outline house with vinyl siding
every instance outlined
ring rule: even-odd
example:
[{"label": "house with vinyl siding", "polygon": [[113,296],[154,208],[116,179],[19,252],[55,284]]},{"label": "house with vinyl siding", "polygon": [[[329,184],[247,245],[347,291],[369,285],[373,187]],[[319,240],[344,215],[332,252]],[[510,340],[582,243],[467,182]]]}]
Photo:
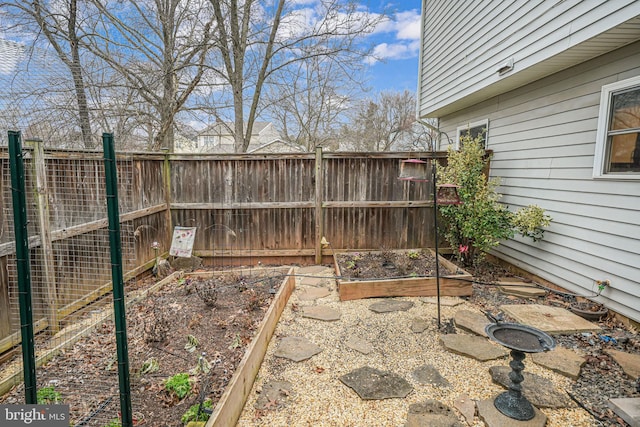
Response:
[{"label": "house with vinyl siding", "polygon": [[441,149],[458,142],[461,132],[484,133],[486,148],[492,150],[491,175],[501,177],[501,201],[513,209],[532,204],[542,207],[554,219],[541,242],[517,237],[504,242],[494,250],[494,255],[577,294],[592,295],[597,289],[596,280],[610,280],[610,285],[595,300],[631,319],[640,322],[640,0],[478,0],[472,1],[424,0],[422,6],[422,32],[418,92],[418,117],[437,119]]}]

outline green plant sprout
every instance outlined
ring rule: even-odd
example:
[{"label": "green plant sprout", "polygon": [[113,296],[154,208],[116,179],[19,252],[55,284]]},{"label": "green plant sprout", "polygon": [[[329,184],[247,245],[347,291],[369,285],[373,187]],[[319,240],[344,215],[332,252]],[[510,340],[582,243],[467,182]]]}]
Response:
[{"label": "green plant sprout", "polygon": [[106,424],[101,427],[121,427],[122,425],[119,419],[112,419]]},{"label": "green plant sprout", "polygon": [[191,389],[191,383],[190,378],[188,373],[179,373],[165,380],[164,385],[166,390],[170,393],[174,394],[181,400],[190,393]]},{"label": "green plant sprout", "polygon": [[[200,404],[198,403],[193,405],[182,415],[181,419],[182,423],[186,424],[192,421],[207,421],[211,415],[203,411],[199,413],[198,412],[200,409]],[[202,409],[208,409],[213,410],[213,404],[211,399],[206,399],[202,405]]]},{"label": "green plant sprout", "polygon": [[57,404],[62,401],[62,397],[60,393],[52,386],[48,386],[37,390],[37,403],[42,405],[43,404]]},{"label": "green plant sprout", "polygon": [[420,258],[420,252],[415,250],[411,250],[407,252],[407,255],[410,259],[415,260]]}]

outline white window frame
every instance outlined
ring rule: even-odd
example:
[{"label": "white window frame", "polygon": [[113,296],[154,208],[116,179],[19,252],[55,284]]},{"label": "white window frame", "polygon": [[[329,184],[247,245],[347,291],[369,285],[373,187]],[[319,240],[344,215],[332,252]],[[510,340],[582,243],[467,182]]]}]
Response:
[{"label": "white window frame", "polygon": [[456,132],[455,149],[460,151],[460,137],[462,133],[470,129],[481,126],[486,129],[485,135],[484,148],[486,149],[488,148],[489,134],[489,118],[477,121],[468,123],[465,125],[457,127]]},{"label": "white window frame", "polygon": [[622,172],[611,172],[605,173],[605,169],[607,160],[607,137],[608,129],[611,113],[611,101],[614,93],[633,88],[635,86],[640,86],[640,76],[631,78],[603,86],[601,92],[600,106],[599,111],[594,158],[593,175],[594,179],[634,180],[640,180],[640,173],[634,172],[620,173]]}]

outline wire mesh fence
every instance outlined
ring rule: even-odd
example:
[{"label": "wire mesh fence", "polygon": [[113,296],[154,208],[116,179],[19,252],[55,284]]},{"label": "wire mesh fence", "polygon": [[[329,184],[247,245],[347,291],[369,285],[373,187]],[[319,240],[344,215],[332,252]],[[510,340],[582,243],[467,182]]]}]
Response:
[{"label": "wire mesh fence", "polygon": [[[37,391],[38,401],[44,404],[75,402],[70,408],[72,425],[105,425],[118,417],[119,408],[118,373],[111,365],[97,367],[92,353],[102,354],[108,364],[115,354],[115,335],[113,331],[113,303],[111,293],[111,268],[104,188],[104,161],[99,152],[79,152],[47,153],[39,143],[31,144],[27,142],[24,147],[25,193],[27,208],[31,279],[31,295],[35,342]],[[0,187],[4,203],[0,217],[1,295],[0,303],[5,314],[0,319],[2,334],[0,342],[1,363],[0,390],[3,394],[16,385],[18,386],[6,397],[8,404],[22,396],[22,371],[20,321],[18,301],[18,286],[13,229],[14,225],[9,160],[5,152],[0,158],[1,174]],[[123,212],[131,210],[132,161],[122,156],[118,162],[120,190]],[[133,223],[122,223],[123,253],[129,267],[135,263]],[[83,348],[82,357],[77,357],[79,348]],[[79,389],[83,395],[78,399]]]}]

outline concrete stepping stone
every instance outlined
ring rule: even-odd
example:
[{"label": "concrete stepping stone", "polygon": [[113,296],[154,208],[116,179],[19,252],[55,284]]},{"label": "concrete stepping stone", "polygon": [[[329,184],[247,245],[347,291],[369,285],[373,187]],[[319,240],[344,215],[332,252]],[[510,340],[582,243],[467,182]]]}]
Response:
[{"label": "concrete stepping stone", "polygon": [[[551,381],[543,377],[523,371],[524,380],[521,384],[523,394],[534,406],[542,408],[565,408],[574,406],[573,402],[566,393],[558,390],[554,387]],[[492,380],[506,388],[512,383],[508,376],[511,371],[511,368],[506,366],[494,366],[489,369]]]},{"label": "concrete stepping stone", "polygon": [[633,378],[637,378],[640,377],[640,355],[632,354],[621,351],[610,349],[612,350],[606,350],[605,353],[612,357],[621,367],[626,374]]},{"label": "concrete stepping stone", "polygon": [[500,358],[509,354],[508,350],[502,347],[489,342],[486,338],[475,336],[459,334],[447,334],[440,337],[441,343],[450,351],[482,361],[486,361]]},{"label": "concrete stepping stone", "polygon": [[485,400],[477,401],[478,414],[480,419],[485,423],[487,427],[544,427],[547,422],[547,416],[538,409],[534,407],[534,418],[527,421],[519,421],[508,417],[495,408],[493,399],[489,399]]},{"label": "concrete stepping stone", "polygon": [[371,353],[373,350],[373,346],[367,341],[356,336],[350,336],[345,343],[346,346],[351,349],[359,352],[366,355]]},{"label": "concrete stepping stone", "polygon": [[476,414],[476,405],[475,401],[470,398],[467,394],[462,394],[456,398],[454,402],[454,406],[463,416],[468,424],[471,425],[474,423],[474,418]]},{"label": "concrete stepping stone", "polygon": [[403,301],[391,299],[386,299],[375,303],[370,306],[369,305],[369,309],[377,313],[385,313],[399,311],[406,311],[413,307],[414,303],[410,301]]},{"label": "concrete stepping stone", "polygon": [[609,407],[628,424],[632,427],[640,427],[640,398],[615,398],[613,399],[609,399]]},{"label": "concrete stepping stone", "polygon": [[599,331],[599,326],[580,317],[563,308],[543,305],[539,304],[514,304],[512,305],[504,305],[499,308],[520,323],[532,326],[545,332],[552,334],[570,334],[578,332]]},{"label": "concrete stepping stone", "polygon": [[291,396],[293,385],[287,381],[272,381],[267,383],[263,386],[259,395],[254,405],[255,408],[260,410],[271,409],[276,409],[282,407],[285,401]]},{"label": "concrete stepping stone", "polygon": [[484,314],[468,310],[459,310],[454,315],[454,320],[456,327],[473,333],[480,336],[487,337],[485,330],[486,326],[491,323]]},{"label": "concrete stepping stone", "polygon": [[[463,299],[456,297],[441,297],[440,302],[441,306],[455,307],[456,306],[464,303],[465,301]],[[433,304],[437,304],[437,297],[424,297],[419,300],[424,303]]]},{"label": "concrete stepping stone", "polygon": [[311,287],[303,290],[298,296],[300,301],[313,301],[330,295],[329,289],[322,287]]},{"label": "concrete stepping stone", "polygon": [[446,405],[433,399],[430,399],[423,402],[414,403],[409,406],[407,421],[404,427],[422,427],[426,426],[433,427],[463,427],[465,426],[458,418],[454,411]]},{"label": "concrete stepping stone", "polygon": [[340,319],[342,314],[339,310],[326,306],[307,306],[303,307],[302,316],[308,318],[325,321],[336,321]]},{"label": "concrete stepping stone", "polygon": [[307,339],[302,337],[286,337],[281,340],[279,345],[274,354],[277,357],[285,358],[297,362],[299,362],[310,358],[314,355],[320,353],[322,349]]},{"label": "concrete stepping stone", "polygon": [[429,327],[430,323],[430,322],[424,319],[420,318],[414,318],[412,321],[411,326],[411,330],[415,333],[419,333],[423,332]]},{"label": "concrete stepping stone", "polygon": [[557,347],[552,351],[530,354],[531,358],[535,363],[553,371],[573,379],[578,379],[582,365],[586,362],[585,358],[576,353],[575,351],[561,347]]},{"label": "concrete stepping stone", "polygon": [[359,368],[340,377],[340,381],[355,391],[362,400],[377,400],[391,398],[405,398],[414,388],[403,378],[391,372],[381,371],[371,367],[366,366]]},{"label": "concrete stepping stone", "polygon": [[418,367],[412,372],[412,376],[414,380],[421,384],[430,384],[442,387],[449,387],[450,383],[440,373],[434,366],[430,365],[423,365]]}]

